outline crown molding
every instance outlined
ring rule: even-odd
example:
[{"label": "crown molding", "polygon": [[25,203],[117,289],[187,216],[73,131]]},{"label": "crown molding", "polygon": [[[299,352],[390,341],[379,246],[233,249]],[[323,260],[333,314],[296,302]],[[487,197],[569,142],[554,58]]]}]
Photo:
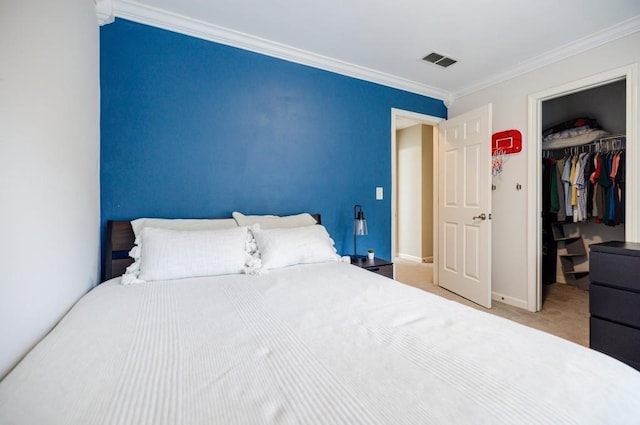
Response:
[{"label": "crown molding", "polygon": [[521,63],[505,72],[495,75],[490,78],[481,81],[468,86],[452,94],[452,102],[459,98],[532,71],[557,62],[584,52],[620,38],[630,35],[636,32],[640,31],[640,14],[620,23],[550,51]]},{"label": "crown molding", "polygon": [[112,23],[114,21],[115,17],[113,9],[113,0],[94,0],[94,6],[95,4],[97,19],[100,26]]},{"label": "crown molding", "polygon": [[464,87],[459,90],[452,92],[389,74],[258,37],[173,13],[165,10],[145,5],[133,0],[95,0],[100,25],[112,22],[115,16],[148,25],[277,58],[406,91],[442,100],[447,107],[457,99],[462,97],[586,51],[634,33],[640,31],[640,14],[618,24],[528,60],[502,73]]},{"label": "crown molding", "polygon": [[442,100],[446,105],[451,99],[451,92],[382,72],[335,59],[251,35],[180,15],[161,9],[148,6],[129,0],[113,0],[115,16],[148,25],[258,53],[292,62],[301,64],[355,78],[414,93]]}]

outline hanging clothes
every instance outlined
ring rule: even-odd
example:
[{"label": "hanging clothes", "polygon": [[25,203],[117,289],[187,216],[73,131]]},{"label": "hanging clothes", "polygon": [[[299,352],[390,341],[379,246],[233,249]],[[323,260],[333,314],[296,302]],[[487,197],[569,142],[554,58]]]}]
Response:
[{"label": "hanging clothes", "polygon": [[565,203],[566,219],[569,221],[573,214],[573,208],[571,202],[571,179],[572,157],[568,156],[566,159],[564,168],[562,176],[562,181],[564,186],[565,198]]},{"label": "hanging clothes", "polygon": [[593,217],[593,198],[594,186],[591,182],[590,178],[592,174],[595,170],[594,160],[595,154],[591,152],[587,152],[586,159],[584,169],[584,176],[586,195],[586,215],[587,219]]},{"label": "hanging clothes", "polygon": [[594,169],[590,176],[591,187],[593,188],[592,215],[593,217],[597,217],[598,213],[598,207],[596,201],[596,194],[595,185],[600,173],[600,153],[595,153],[593,159]]},{"label": "hanging clothes", "polygon": [[600,189],[600,195],[598,198],[598,217],[601,222],[606,224],[606,221],[608,217],[608,211],[610,206],[609,199],[609,192],[611,185],[611,180],[609,176],[611,171],[611,164],[609,155],[601,155],[601,170],[597,182],[597,184]]},{"label": "hanging clothes", "polygon": [[566,221],[566,207],[565,196],[564,183],[562,180],[562,176],[565,166],[565,158],[556,160],[556,184],[558,204],[557,219],[559,221]]},{"label": "hanging clothes", "polygon": [[591,220],[611,226],[624,224],[625,198],[625,154],[624,149],[620,149],[603,152],[591,152],[594,146],[599,150],[608,150],[610,145],[605,146],[599,145],[582,146],[578,148],[572,148],[570,153],[565,150],[564,156],[560,157],[559,152],[546,152],[543,160],[543,215],[547,213],[552,214],[557,221],[582,222]]},{"label": "hanging clothes", "polygon": [[578,198],[578,186],[577,181],[579,173],[579,168],[580,164],[578,155],[574,155],[571,159],[570,181],[571,187],[571,197],[570,201],[572,210],[573,223],[579,221]]},{"label": "hanging clothes", "polygon": [[579,153],[579,158],[577,164],[576,176],[577,196],[577,208],[578,212],[577,217],[577,221],[585,221],[588,219],[587,212],[587,203],[588,191],[585,176],[585,171],[588,158],[588,153]]},{"label": "hanging clothes", "polygon": [[618,155],[619,155],[619,163],[618,168],[615,179],[616,184],[618,189],[617,192],[618,196],[616,206],[615,221],[615,225],[619,225],[624,224],[625,220],[625,175],[626,169],[625,158],[626,156],[624,151],[620,151]]}]

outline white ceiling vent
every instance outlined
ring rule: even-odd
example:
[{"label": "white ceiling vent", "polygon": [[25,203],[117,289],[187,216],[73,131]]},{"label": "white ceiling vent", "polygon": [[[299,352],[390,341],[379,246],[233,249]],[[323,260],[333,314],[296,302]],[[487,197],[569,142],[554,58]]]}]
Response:
[{"label": "white ceiling vent", "polygon": [[458,61],[435,52],[427,54],[423,59],[424,61],[432,63],[440,66],[446,68],[456,63]]}]

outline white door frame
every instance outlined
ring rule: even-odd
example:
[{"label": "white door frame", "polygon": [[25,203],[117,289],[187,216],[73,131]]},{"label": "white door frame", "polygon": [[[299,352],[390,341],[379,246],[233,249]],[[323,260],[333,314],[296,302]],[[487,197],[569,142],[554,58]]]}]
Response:
[{"label": "white door frame", "polygon": [[[633,64],[529,95],[528,100],[528,127],[529,140],[527,153],[528,159],[528,190],[527,267],[527,310],[532,311],[540,311],[542,307],[542,285],[541,272],[542,244],[541,231],[542,227],[541,208],[542,204],[541,169],[541,119],[542,102],[551,99],[625,79],[626,83],[626,158],[627,162],[626,173],[626,204],[625,217],[635,218],[640,210],[640,185],[638,181],[640,174],[638,168],[640,164],[640,143],[638,130],[640,109],[638,91],[640,84],[637,64]],[[640,225],[636,219],[625,220],[625,240],[640,243]]]},{"label": "white door frame", "polygon": [[[421,124],[437,127],[440,122],[445,121],[444,118],[437,117],[414,112],[400,109],[392,108],[391,111],[391,177],[392,181],[391,194],[391,261],[394,261],[398,253],[396,240],[397,236],[397,192],[397,163],[396,118],[399,117],[411,119]],[[437,160],[438,156],[438,142],[436,138],[433,143],[434,147],[433,172],[434,196],[434,206],[433,221],[434,229],[437,229],[438,218],[437,205],[438,169],[438,164]],[[434,230],[433,243],[434,264],[437,264],[437,232]],[[434,283],[438,283],[437,276],[437,268],[434,266]]]}]

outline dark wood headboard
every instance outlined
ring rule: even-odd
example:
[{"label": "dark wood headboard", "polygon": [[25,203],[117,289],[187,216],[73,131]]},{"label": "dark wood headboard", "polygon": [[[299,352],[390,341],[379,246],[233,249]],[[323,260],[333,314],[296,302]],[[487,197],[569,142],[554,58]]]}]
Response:
[{"label": "dark wood headboard", "polygon": [[[135,236],[130,221],[119,221],[109,220],[107,223],[107,240],[105,258],[105,264],[103,268],[103,273],[102,280],[105,281],[114,277],[121,276],[129,265],[133,263],[133,259],[128,256],[129,251],[134,247]],[[320,214],[311,214],[318,224],[321,224],[321,218]]]},{"label": "dark wood headboard", "polygon": [[103,281],[122,275],[128,266],[133,263],[133,259],[127,255],[134,246],[135,236],[130,221],[113,221],[111,220],[107,222],[107,241],[105,257],[105,264],[103,268]]}]

